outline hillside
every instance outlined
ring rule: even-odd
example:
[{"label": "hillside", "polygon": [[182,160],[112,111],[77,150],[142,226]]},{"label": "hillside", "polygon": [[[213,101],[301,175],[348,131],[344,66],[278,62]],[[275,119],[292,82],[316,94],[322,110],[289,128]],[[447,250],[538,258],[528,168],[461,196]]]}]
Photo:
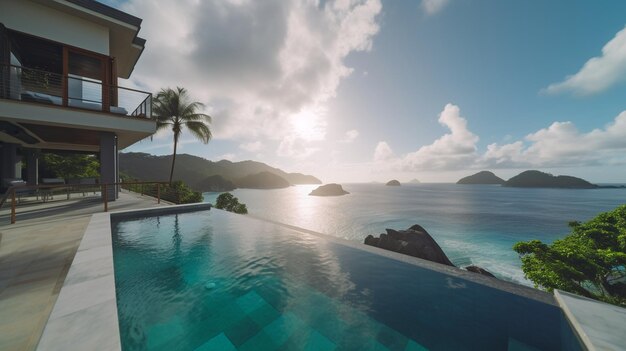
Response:
[{"label": "hillside", "polygon": [[458,181],[457,184],[499,184],[501,185],[505,183],[505,180],[496,176],[495,174],[489,171],[482,171],[477,173],[463,178]]},{"label": "hillside", "polygon": [[586,189],[597,188],[599,187],[583,179],[570,176],[555,176],[551,174],[534,170],[530,170],[521,173],[518,175],[513,177],[504,183],[503,186],[514,187],[541,188],[567,188]]},{"label": "hillside", "polygon": [[261,189],[272,189],[285,188],[290,186],[290,183],[283,178],[275,174],[266,171],[258,173],[248,175],[235,181],[235,183],[238,188]]},{"label": "hillside", "polygon": [[[277,175],[291,184],[321,184],[321,181],[313,176],[299,173],[288,173],[260,162],[250,161],[233,162],[225,160],[215,162],[196,156],[185,154],[179,154],[176,158],[176,168],[174,174],[174,179],[183,181],[197,191],[223,191],[232,190],[233,185],[229,185],[240,179],[252,174],[267,172]],[[156,156],[144,153],[120,153],[119,157],[120,171],[133,178],[144,180],[168,180],[172,159],[172,155],[162,156]]]}]

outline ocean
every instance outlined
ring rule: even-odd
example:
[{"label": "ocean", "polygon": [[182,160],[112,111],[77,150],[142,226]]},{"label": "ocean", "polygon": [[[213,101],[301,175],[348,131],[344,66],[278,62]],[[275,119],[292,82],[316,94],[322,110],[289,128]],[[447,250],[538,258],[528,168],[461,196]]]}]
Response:
[{"label": "ocean", "polygon": [[[533,283],[524,278],[519,257],[511,248],[516,242],[536,239],[549,243],[569,234],[568,221],[586,221],[601,213],[626,203],[626,189],[528,189],[503,187],[495,185],[407,184],[397,187],[372,184],[343,184],[343,188],[351,194],[337,197],[320,197],[307,195],[318,185],[300,185],[282,189],[269,190],[239,189],[232,191],[239,201],[246,204],[251,215],[362,243],[367,234],[377,235],[384,232],[385,228],[405,229],[414,224],[421,224],[439,244],[453,263],[458,266],[477,265],[495,274],[498,278],[528,285]],[[205,202],[214,202],[219,193],[204,193]]]}]

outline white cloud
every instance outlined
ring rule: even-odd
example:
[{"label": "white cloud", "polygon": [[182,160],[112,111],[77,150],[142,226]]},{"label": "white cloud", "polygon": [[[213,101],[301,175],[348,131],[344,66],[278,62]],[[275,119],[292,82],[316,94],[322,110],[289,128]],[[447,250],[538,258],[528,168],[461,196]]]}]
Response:
[{"label": "white cloud", "polygon": [[407,154],[402,161],[402,167],[407,170],[414,171],[425,169],[435,170],[440,169],[452,169],[465,167],[475,159],[479,137],[468,130],[466,119],[461,116],[459,107],[452,104],[447,104],[438,119],[439,123],[448,128],[451,132],[445,134],[436,140],[431,144],[420,147],[417,151]]},{"label": "white cloud", "polygon": [[433,15],[441,11],[449,2],[449,0],[422,0],[421,5],[422,9],[429,15]]},{"label": "white cloud", "polygon": [[577,73],[567,77],[562,82],[549,85],[544,92],[551,93],[572,92],[578,95],[588,95],[601,92],[617,84],[626,80],[626,27],[619,32],[602,49],[602,55],[589,59]]},{"label": "white cloud", "polygon": [[359,136],[359,132],[358,131],[353,129],[354,130],[348,130],[345,134],[344,138],[338,142],[345,143],[351,143]]},{"label": "white cloud", "polygon": [[383,162],[388,161],[394,158],[394,154],[393,151],[386,141],[380,141],[376,146],[373,158],[375,162]]},{"label": "white cloud", "polygon": [[261,141],[254,141],[256,142],[251,142],[240,144],[239,147],[241,149],[250,152],[257,152],[263,149],[264,145]]},{"label": "white cloud", "polygon": [[548,127],[527,135],[524,140],[502,145],[492,144],[488,146],[488,150],[483,156],[480,162],[501,167],[525,167],[529,166],[550,167],[562,167],[581,166],[626,164],[626,111],[623,111],[609,124],[603,128],[590,131],[586,133],[581,133],[572,122],[555,122]]},{"label": "white cloud", "polygon": [[377,16],[383,8],[379,0],[326,1],[270,0],[263,1],[235,0],[198,1],[194,0],[129,0],[123,7],[128,12],[139,15],[144,19],[140,35],[147,39],[146,49],[133,74],[132,85],[152,91],[169,86],[185,86],[198,100],[207,104],[209,113],[214,117],[214,135],[216,139],[258,140],[267,145],[271,141],[280,142],[283,156],[310,154],[314,143],[325,138],[327,125],[326,102],[335,96],[340,82],[353,72],[345,63],[345,58],[351,53],[371,50],[373,38],[379,30]]},{"label": "white cloud", "polygon": [[460,109],[455,105],[447,103],[439,118],[439,122],[450,130],[430,144],[422,146],[413,152],[396,156],[387,142],[378,142],[374,154],[374,170],[394,170],[400,172],[431,171],[451,171],[465,169],[482,169],[489,168],[506,169],[537,167],[547,168],[578,167],[601,165],[626,165],[626,111],[622,112],[610,123],[604,127],[581,133],[572,122],[554,122],[548,127],[529,134],[522,139],[503,144],[491,143],[483,153],[479,151],[477,145],[480,138],[467,128],[467,120],[460,115]]},{"label": "white cloud", "polygon": [[281,157],[288,157],[298,159],[302,159],[307,157],[320,150],[316,147],[309,146],[307,140],[291,135],[293,136],[286,136],[280,143],[277,149],[277,155]]}]

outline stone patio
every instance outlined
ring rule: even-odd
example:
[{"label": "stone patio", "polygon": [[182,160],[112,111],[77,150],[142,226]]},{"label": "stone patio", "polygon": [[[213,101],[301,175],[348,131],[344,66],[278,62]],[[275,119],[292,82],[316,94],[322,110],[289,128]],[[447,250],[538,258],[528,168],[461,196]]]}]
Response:
[{"label": "stone patio", "polygon": [[[44,203],[32,203],[17,207],[17,224],[10,224],[10,206],[5,205],[0,211],[0,350],[35,350],[46,323],[58,296],[68,271],[92,214],[103,212],[102,200],[96,196]],[[158,206],[156,199],[124,191],[117,201],[109,203],[109,212],[154,207]],[[172,205],[162,200],[160,205]]]}]

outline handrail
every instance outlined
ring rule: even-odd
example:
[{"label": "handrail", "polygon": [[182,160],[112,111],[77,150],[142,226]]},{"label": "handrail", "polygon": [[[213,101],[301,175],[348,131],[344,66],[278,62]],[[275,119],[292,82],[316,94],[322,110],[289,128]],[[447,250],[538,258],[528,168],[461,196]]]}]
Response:
[{"label": "handrail", "polygon": [[[152,118],[152,93],[111,84],[107,84],[101,81],[48,71],[0,62],[0,98],[22,101],[41,103],[91,111],[99,111],[122,116]],[[69,84],[74,81],[77,84]]]},{"label": "handrail", "polygon": [[[157,203],[161,204],[161,185],[169,184],[169,182],[162,181],[164,182],[120,182],[108,183],[86,184],[58,184],[36,185],[20,185],[9,187],[0,202],[0,209],[2,206],[9,197],[11,198],[11,209],[10,220],[11,224],[16,224],[16,209],[17,205],[16,196],[16,191],[29,190],[43,190],[85,188],[93,189],[94,188],[99,187],[103,200],[104,212],[108,212],[108,189],[112,187],[128,185],[157,185]],[[69,198],[69,192],[68,194],[68,200]]]}]

